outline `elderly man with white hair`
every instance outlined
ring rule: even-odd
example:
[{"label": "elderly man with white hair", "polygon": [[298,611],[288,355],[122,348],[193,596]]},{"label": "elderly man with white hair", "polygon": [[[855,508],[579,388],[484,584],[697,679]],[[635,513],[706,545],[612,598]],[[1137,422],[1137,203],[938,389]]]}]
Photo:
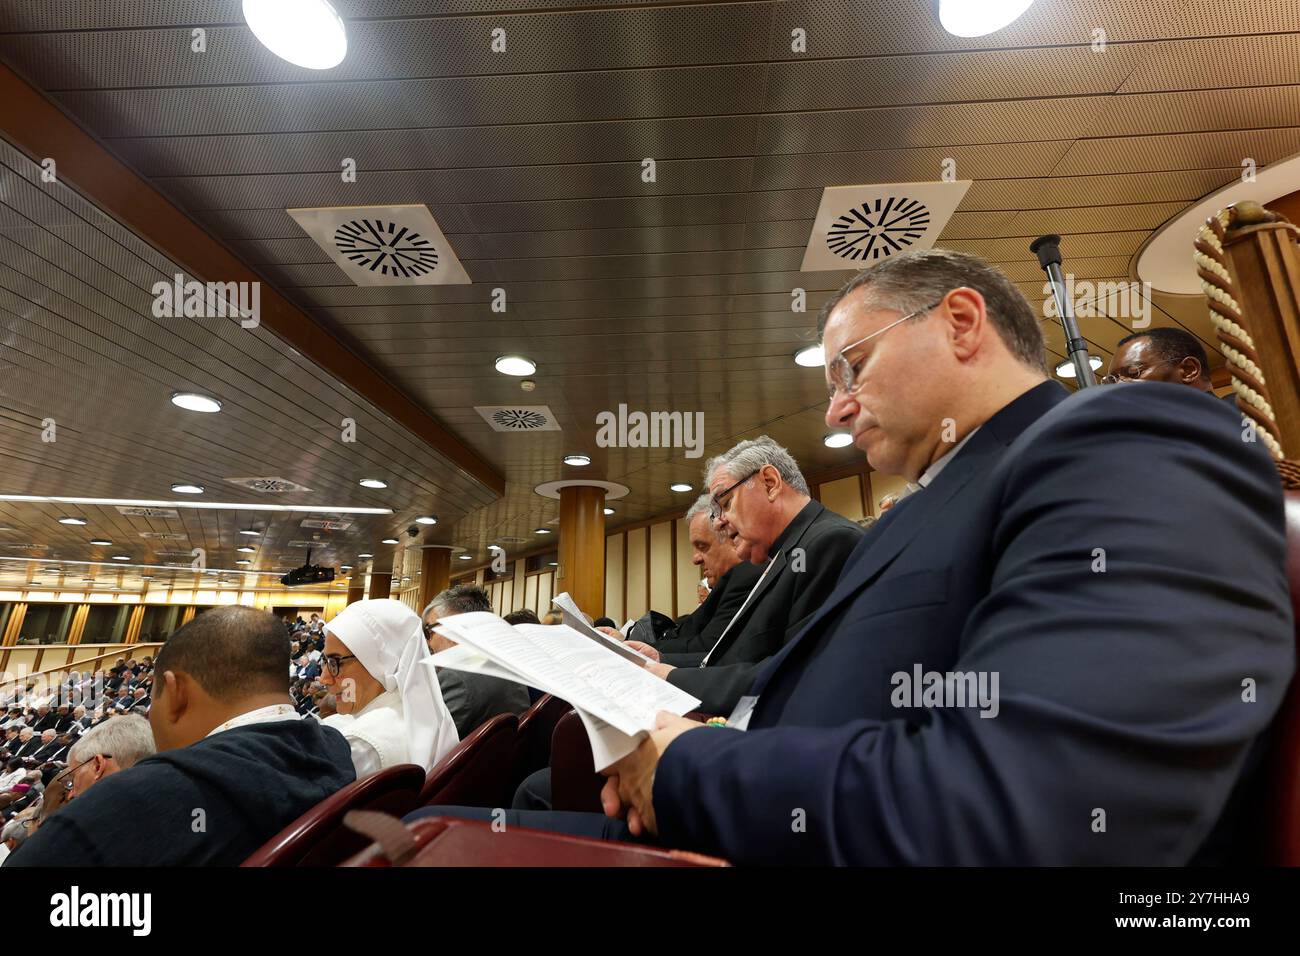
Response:
[{"label": "elderly man with white hair", "polygon": [[69,769],[63,781],[68,791],[68,799],[74,799],[84,793],[98,781],[119,771],[128,769],[144,758],[153,755],[156,749],[150,724],[143,715],[127,714],[101,724],[86,732],[70,750],[68,756]]},{"label": "elderly man with white hair", "polygon": [[445,704],[433,669],[422,664],[429,656],[419,616],[402,602],[388,598],[354,602],[325,624],[325,644],[320,681],[333,692],[339,712],[321,722],[343,734],[350,746],[357,779],[396,764],[416,763],[428,771],[459,742],[455,724]]}]

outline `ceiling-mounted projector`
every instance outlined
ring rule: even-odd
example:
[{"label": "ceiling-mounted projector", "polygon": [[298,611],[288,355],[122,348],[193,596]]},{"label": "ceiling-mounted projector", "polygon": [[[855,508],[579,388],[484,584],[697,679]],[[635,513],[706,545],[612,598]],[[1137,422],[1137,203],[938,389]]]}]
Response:
[{"label": "ceiling-mounted projector", "polygon": [[291,570],[280,579],[281,584],[287,587],[292,587],[306,584],[327,583],[334,581],[335,573],[333,568],[310,565],[311,550],[308,550],[306,562],[302,567]]}]

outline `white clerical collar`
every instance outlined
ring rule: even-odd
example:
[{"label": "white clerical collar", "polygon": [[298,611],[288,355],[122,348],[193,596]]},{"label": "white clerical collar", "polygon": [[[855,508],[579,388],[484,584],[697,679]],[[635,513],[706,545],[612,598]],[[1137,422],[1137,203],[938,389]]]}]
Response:
[{"label": "white clerical collar", "polygon": [[219,725],[205,736],[211,736],[227,730],[251,724],[301,719],[301,715],[291,706],[287,704],[276,704],[256,709],[237,716]]},{"label": "white clerical collar", "polygon": [[913,492],[928,487],[981,427],[977,426],[925,470],[916,482],[908,482],[908,489]]}]

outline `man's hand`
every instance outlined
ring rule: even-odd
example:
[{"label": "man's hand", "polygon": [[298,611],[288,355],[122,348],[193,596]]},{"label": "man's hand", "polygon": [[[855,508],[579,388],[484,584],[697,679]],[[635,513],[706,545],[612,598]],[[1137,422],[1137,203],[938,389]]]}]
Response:
[{"label": "man's hand", "polygon": [[648,663],[643,666],[645,670],[665,680],[674,667],[660,662]]},{"label": "man's hand", "polygon": [[656,730],[631,753],[604,771],[609,778],[601,791],[602,806],[607,816],[618,818],[626,807],[628,828],[637,837],[646,832],[657,835],[658,831],[652,801],[652,785],[658,762],[669,745],[681,734],[704,725],[660,710],[657,716]]},{"label": "man's hand", "polygon": [[638,651],[657,663],[660,659],[660,655],[658,651],[654,646],[638,641],[626,641],[625,646]]},{"label": "man's hand", "polygon": [[622,641],[625,639],[623,634],[615,628],[607,626],[602,626],[595,629],[617,640]]}]

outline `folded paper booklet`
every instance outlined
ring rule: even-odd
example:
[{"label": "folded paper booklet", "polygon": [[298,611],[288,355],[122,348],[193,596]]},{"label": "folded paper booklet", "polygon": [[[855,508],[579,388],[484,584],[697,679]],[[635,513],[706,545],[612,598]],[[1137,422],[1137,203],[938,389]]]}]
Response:
[{"label": "folded paper booklet", "polygon": [[584,613],[580,610],[567,592],[563,592],[553,598],[552,604],[562,612],[563,623],[589,638],[605,645],[620,655],[642,666],[651,659],[640,652],[628,647],[622,642],[596,629]]},{"label": "folded paper booklet", "polygon": [[681,715],[696,709],[701,701],[657,677],[605,644],[567,625],[510,624],[489,612],[473,612],[440,619],[435,630],[459,645],[431,656],[425,664],[507,679],[543,690],[570,703],[579,713],[591,743],[596,771],[602,770],[632,751],[654,726],[659,710]]}]

